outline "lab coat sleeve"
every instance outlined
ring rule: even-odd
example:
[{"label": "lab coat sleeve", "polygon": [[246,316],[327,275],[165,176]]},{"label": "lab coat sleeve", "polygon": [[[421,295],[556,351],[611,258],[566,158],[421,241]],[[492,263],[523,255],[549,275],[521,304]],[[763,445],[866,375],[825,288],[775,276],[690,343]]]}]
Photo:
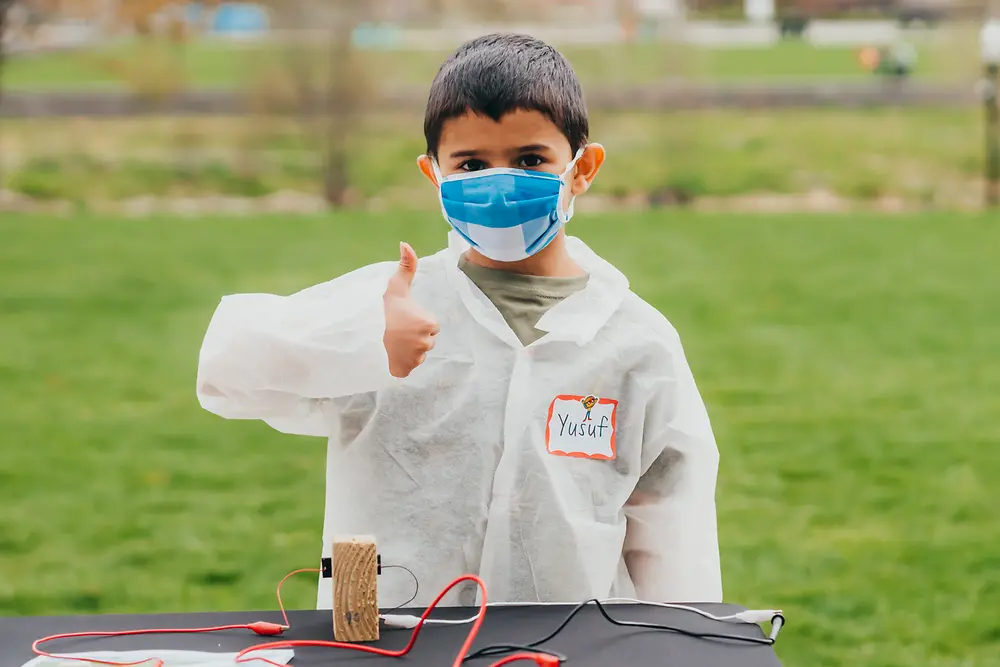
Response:
[{"label": "lab coat sleeve", "polygon": [[227,419],[261,419],[279,431],[292,434],[323,436],[330,435],[322,407],[332,399],[380,389],[394,381],[388,369],[388,360],[383,344],[384,325],[383,295],[395,263],[382,263],[369,266],[289,296],[265,294],[240,294],[223,297],[214,314],[200,350],[196,393],[203,408]]},{"label": "lab coat sleeve", "polygon": [[722,602],[722,590],[715,499],[719,454],[706,410],[678,340],[669,365],[671,373],[653,394],[646,410],[643,443],[643,473],[625,508],[627,522],[624,557],[638,597],[643,600],[665,602]]}]

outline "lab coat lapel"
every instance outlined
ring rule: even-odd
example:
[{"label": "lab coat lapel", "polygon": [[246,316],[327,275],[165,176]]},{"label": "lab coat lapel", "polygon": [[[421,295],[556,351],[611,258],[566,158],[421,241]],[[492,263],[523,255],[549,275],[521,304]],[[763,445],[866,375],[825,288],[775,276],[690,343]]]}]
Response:
[{"label": "lab coat lapel", "polygon": [[567,237],[567,244],[571,257],[590,274],[587,286],[555,306],[540,319],[535,328],[549,333],[535,343],[539,345],[557,341],[573,341],[580,345],[589,342],[608,321],[621,304],[629,289],[628,280],[618,269],[598,256],[581,240],[575,237]]},{"label": "lab coat lapel", "polygon": [[[577,237],[567,237],[567,245],[572,258],[591,275],[585,288],[556,305],[539,320],[537,328],[548,333],[529,347],[560,341],[574,341],[581,345],[592,339],[618,308],[628,291],[629,285],[627,278],[613,266],[601,258]],[[447,273],[468,312],[482,326],[512,347],[518,348],[523,346],[493,304],[458,267],[459,258],[470,246],[460,235],[452,231],[449,235],[449,246],[447,250]]]},{"label": "lab coat lapel", "polygon": [[449,235],[449,244],[446,252],[446,272],[451,283],[458,293],[464,306],[475,321],[508,345],[520,349],[521,344],[500,313],[488,298],[458,267],[460,257],[470,246],[457,232],[451,231]]}]

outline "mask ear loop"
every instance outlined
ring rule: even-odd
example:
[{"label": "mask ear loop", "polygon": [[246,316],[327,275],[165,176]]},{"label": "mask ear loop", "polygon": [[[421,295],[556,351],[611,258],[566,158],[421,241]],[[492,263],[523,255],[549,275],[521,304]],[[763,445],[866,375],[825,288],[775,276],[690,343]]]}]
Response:
[{"label": "mask ear loop", "polygon": [[[579,149],[574,157],[567,166],[561,177],[561,184],[562,188],[568,188],[568,183],[567,178],[574,170],[580,158],[585,154],[586,146]],[[576,196],[571,197],[564,214],[562,222],[565,224],[573,217],[574,211],[574,207]],[[562,197],[562,191],[560,194],[560,204]]]},{"label": "mask ear loop", "polygon": [[439,187],[440,187],[444,179],[443,175],[437,162],[433,157],[431,160],[432,165],[432,169],[436,179]]},{"label": "mask ear loop", "polygon": [[444,201],[444,195],[442,185],[444,179],[436,159],[430,156],[424,155],[430,160],[432,167],[432,171],[437,182],[438,190],[438,198],[442,213],[442,214],[447,222],[449,218]]}]

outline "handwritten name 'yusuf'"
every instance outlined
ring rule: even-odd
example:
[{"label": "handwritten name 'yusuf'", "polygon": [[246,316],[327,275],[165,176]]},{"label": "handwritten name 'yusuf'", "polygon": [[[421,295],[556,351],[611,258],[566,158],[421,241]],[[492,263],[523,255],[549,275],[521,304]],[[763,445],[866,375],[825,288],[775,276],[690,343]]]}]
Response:
[{"label": "handwritten name 'yusuf'", "polygon": [[559,437],[566,435],[573,437],[576,436],[580,437],[603,438],[604,430],[610,428],[608,416],[601,416],[599,423],[584,421],[578,423],[574,421],[570,423],[570,419],[569,415],[557,414],[560,424]]}]

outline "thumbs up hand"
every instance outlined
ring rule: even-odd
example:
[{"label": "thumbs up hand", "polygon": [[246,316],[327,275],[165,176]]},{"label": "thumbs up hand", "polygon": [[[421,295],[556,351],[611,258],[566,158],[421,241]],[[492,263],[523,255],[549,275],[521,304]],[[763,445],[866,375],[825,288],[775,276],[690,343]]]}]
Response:
[{"label": "thumbs up hand", "polygon": [[398,378],[406,377],[426,359],[427,354],[433,347],[440,328],[434,317],[422,309],[410,296],[411,285],[417,269],[418,259],[413,249],[406,243],[400,243],[400,265],[389,281],[384,295],[385,329],[383,341],[388,357],[390,374]]}]

